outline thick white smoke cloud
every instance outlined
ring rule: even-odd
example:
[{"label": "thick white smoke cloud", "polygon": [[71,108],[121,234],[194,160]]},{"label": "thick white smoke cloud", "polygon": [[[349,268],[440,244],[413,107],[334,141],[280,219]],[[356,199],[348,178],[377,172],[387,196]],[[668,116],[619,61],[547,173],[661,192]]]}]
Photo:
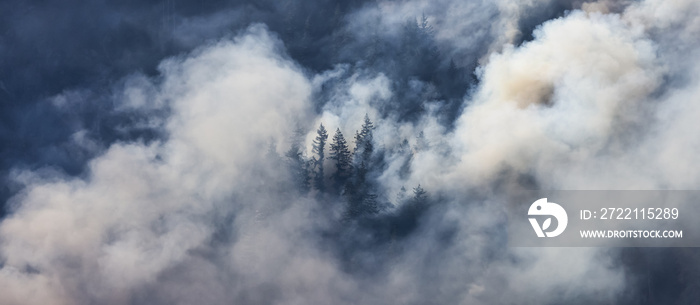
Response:
[{"label": "thick white smoke cloud", "polygon": [[[617,130],[629,128],[638,114],[634,111],[659,84],[663,70],[656,59],[654,45],[640,33],[631,29],[615,15],[588,14],[576,12],[564,18],[548,22],[535,32],[535,40],[517,49],[509,49],[492,57],[482,73],[482,84],[472,105],[463,114],[456,134],[468,152],[462,157],[463,171],[480,180],[506,167],[525,173],[532,170],[538,180],[548,183],[566,183],[567,179],[585,179],[591,175],[571,173],[572,168],[594,159],[617,141]],[[614,179],[590,179],[601,183],[600,187],[613,187],[610,183],[625,183],[633,187],[649,187],[649,185],[635,185],[636,181]],[[570,185],[545,185],[548,188],[588,187],[581,182]]]},{"label": "thick white smoke cloud", "polygon": [[[199,50],[187,57],[168,60],[161,65],[163,76],[162,84],[151,98],[167,102],[173,114],[167,123],[168,141],[148,145],[136,143],[117,143],[91,162],[88,177],[67,179],[24,172],[17,174],[27,187],[14,201],[18,207],[0,226],[4,264],[1,275],[3,304],[73,304],[90,302],[127,303],[135,288],[154,282],[162,271],[186,258],[193,249],[206,244],[214,230],[212,222],[216,214],[242,208],[247,198],[222,206],[234,193],[261,183],[250,179],[250,172],[264,162],[263,156],[270,139],[283,140],[295,122],[308,117],[311,86],[296,66],[280,55],[280,43],[261,26],[254,26],[233,41],[226,40]],[[274,243],[274,236],[259,237],[257,242]],[[150,84],[145,87],[129,87],[130,92],[148,91]],[[280,249],[271,251],[273,256],[288,250],[283,244]],[[271,257],[265,263],[284,262]],[[143,102],[126,101],[133,106]]]}]

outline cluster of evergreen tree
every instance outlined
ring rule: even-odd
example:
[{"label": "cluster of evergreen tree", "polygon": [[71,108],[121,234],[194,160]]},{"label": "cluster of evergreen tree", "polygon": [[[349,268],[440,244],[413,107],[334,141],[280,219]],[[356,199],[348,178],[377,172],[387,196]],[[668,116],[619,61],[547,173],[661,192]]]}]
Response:
[{"label": "cluster of evergreen tree", "polygon": [[[356,132],[354,138],[354,147],[351,151],[350,146],[341,130],[337,128],[329,143],[329,135],[326,128],[322,123],[318,128],[312,144],[312,156],[307,158],[302,149],[303,131],[299,129],[293,134],[290,148],[285,155],[287,164],[295,186],[300,192],[305,193],[315,190],[319,197],[328,196],[332,197],[337,196],[343,199],[346,204],[345,217],[350,219],[379,213],[387,204],[381,204],[378,198],[376,181],[372,177],[371,172],[380,167],[381,159],[375,152],[375,146],[373,134],[375,125],[366,114],[361,129]],[[418,185],[414,190],[413,198],[398,198],[402,202],[408,202],[411,206],[424,205],[427,200],[427,192]],[[331,174],[327,175],[325,167],[327,158],[334,166],[330,170]],[[401,189],[404,194],[406,189]]]}]

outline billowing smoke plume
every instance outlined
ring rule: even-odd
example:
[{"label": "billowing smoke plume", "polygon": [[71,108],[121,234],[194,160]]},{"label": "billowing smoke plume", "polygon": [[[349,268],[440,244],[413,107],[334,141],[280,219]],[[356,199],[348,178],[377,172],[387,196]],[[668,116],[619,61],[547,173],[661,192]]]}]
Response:
[{"label": "billowing smoke plume", "polygon": [[[23,6],[24,20],[11,19],[1,41],[18,42],[15,49],[0,43],[0,54],[16,60],[35,56],[40,65],[28,66],[20,78],[4,80],[9,74],[0,71],[0,92],[8,110],[0,135],[3,148],[4,217],[0,222],[0,304],[543,304],[638,303],[695,304],[699,279],[697,251],[685,249],[508,248],[502,199],[512,192],[525,189],[696,189],[700,174],[692,165],[699,163],[700,71],[700,5],[695,1],[426,1],[414,0],[339,3],[246,3],[195,7],[169,0],[157,5],[95,3],[96,27],[71,38],[88,46],[80,56],[74,45],[56,43],[55,54],[24,51],[50,42],[24,43],[19,39],[48,26],[34,19],[45,15],[67,20],[74,12]],[[93,36],[117,32],[111,39],[95,45]],[[62,82],[60,70],[73,66],[75,74]],[[0,61],[0,67],[16,67],[17,63]]]}]

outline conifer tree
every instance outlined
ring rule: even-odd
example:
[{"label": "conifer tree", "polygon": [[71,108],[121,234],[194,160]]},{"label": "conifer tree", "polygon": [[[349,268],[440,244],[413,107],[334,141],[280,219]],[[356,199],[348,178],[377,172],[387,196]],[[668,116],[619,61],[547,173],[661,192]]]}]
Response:
[{"label": "conifer tree", "polygon": [[333,176],[337,186],[340,186],[350,174],[351,163],[350,156],[351,158],[350,152],[345,139],[342,133],[338,127],[332,141],[330,148],[330,158],[336,162],[336,171]]},{"label": "conifer tree", "polygon": [[427,200],[427,191],[424,190],[419,184],[417,187],[413,188],[414,198],[413,196],[413,201],[416,203],[421,204],[426,202]]},{"label": "conifer tree", "polygon": [[317,171],[314,177],[314,183],[316,188],[321,191],[325,191],[324,182],[324,169],[325,153],[325,146],[328,136],[327,131],[323,125],[321,123],[317,131],[317,135],[313,142],[313,153],[316,154],[317,158],[314,158],[314,164],[317,169]]},{"label": "conifer tree", "polygon": [[310,188],[309,163],[306,159],[301,147],[301,140],[304,134],[303,129],[297,127],[291,141],[292,143],[290,149],[285,154],[289,168],[295,183],[300,191],[304,193],[308,192]]},{"label": "conifer tree", "polygon": [[364,121],[360,132],[356,132],[355,139],[355,144],[356,146],[354,151],[356,164],[361,165],[364,163],[365,165],[369,164],[370,158],[372,153],[374,149],[373,144],[373,135],[374,125],[367,114],[365,114]]}]

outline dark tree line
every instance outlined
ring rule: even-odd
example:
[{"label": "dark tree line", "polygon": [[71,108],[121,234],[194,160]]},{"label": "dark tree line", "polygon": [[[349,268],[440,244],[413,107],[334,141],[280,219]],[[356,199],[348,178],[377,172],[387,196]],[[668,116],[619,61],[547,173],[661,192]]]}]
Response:
[{"label": "dark tree line", "polygon": [[[375,143],[373,133],[375,127],[369,116],[365,115],[361,129],[355,132],[354,141],[354,146],[352,150],[341,130],[337,128],[332,138],[328,141],[329,136],[326,128],[322,123],[318,128],[312,144],[312,156],[308,159],[302,150],[303,130],[297,129],[293,134],[290,148],[285,155],[287,164],[295,186],[302,194],[315,190],[319,196],[339,196],[346,204],[345,217],[350,219],[379,213],[384,208],[390,204],[381,204],[377,190],[377,183],[371,174],[373,170],[380,171],[382,165],[381,154],[375,152]],[[424,205],[427,201],[427,192],[419,186],[413,189],[413,197],[403,196],[399,201],[414,205]],[[327,146],[328,150],[328,158],[333,165],[331,174],[327,175],[325,166]],[[420,144],[422,136],[421,132],[417,139]],[[412,152],[405,161],[409,163]],[[408,145],[406,139],[403,144]]]}]

